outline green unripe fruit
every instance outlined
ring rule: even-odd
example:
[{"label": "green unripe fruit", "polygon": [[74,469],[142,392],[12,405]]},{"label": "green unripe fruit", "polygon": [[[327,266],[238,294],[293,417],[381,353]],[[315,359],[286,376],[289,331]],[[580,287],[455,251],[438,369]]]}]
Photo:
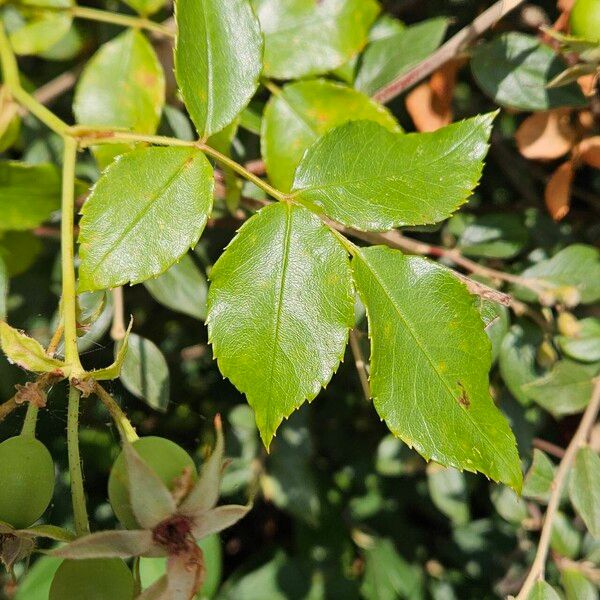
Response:
[{"label": "green unripe fruit", "polygon": [[27,528],[40,518],[47,508],[52,498],[55,479],[55,472],[53,460],[47,448],[38,440],[33,437],[25,436],[16,436],[2,442],[0,446],[0,519],[18,529]]},{"label": "green unripe fruit", "polygon": [[600,42],[600,0],[576,0],[570,15],[570,27],[572,35],[593,42]]},{"label": "green unripe fruit", "polygon": [[122,559],[86,559],[84,560],[65,560],[60,566],[56,572],[50,588],[49,600],[132,600],[134,591],[134,580],[131,572]]},{"label": "green unripe fruit", "polygon": [[[140,456],[152,469],[169,489],[173,489],[175,482],[183,473],[185,469],[191,469],[192,477],[195,481],[197,474],[193,460],[185,450],[170,440],[158,437],[144,437],[134,442],[133,446]],[[128,529],[139,529],[140,527],[132,511],[129,496],[129,487],[125,457],[122,451],[114,463],[109,477],[108,490],[109,499],[114,512],[121,524]]]}]

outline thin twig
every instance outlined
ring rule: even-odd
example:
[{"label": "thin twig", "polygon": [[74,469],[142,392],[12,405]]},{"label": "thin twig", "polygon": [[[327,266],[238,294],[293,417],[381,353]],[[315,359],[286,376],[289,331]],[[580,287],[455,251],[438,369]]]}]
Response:
[{"label": "thin twig", "polygon": [[0,423],[19,406],[16,400],[16,394],[8,400],[1,404],[0,405]]},{"label": "thin twig", "polygon": [[586,442],[590,432],[596,421],[600,407],[600,378],[595,383],[591,398],[577,429],[562,458],[551,487],[552,490],[545,515],[539,543],[535,558],[528,575],[519,593],[515,600],[524,600],[528,597],[531,590],[537,581],[544,578],[546,561],[549,549],[553,523],[556,516],[566,479],[577,452]]},{"label": "thin twig", "polygon": [[532,442],[533,447],[543,451],[559,459],[563,458],[565,454],[565,450],[561,447],[557,445],[547,441],[540,438],[534,438]]},{"label": "thin twig", "polygon": [[356,368],[364,395],[366,400],[369,401],[371,397],[370,387],[366,364],[360,347],[360,343],[355,328],[350,331],[349,337],[350,347],[353,355]]},{"label": "thin twig", "polygon": [[[371,243],[387,245],[391,247],[401,249],[416,254],[432,256],[438,258],[443,258],[470,272],[487,278],[511,283],[525,287],[537,293],[541,292],[542,288],[536,283],[522,277],[487,267],[465,257],[457,249],[449,249],[439,246],[428,244],[403,236],[399,231],[395,230],[384,232],[364,232],[340,226],[334,225],[337,230]],[[469,286],[473,292],[509,307],[515,300],[509,295],[491,288],[473,280],[469,280]]]},{"label": "thin twig", "polygon": [[127,441],[132,442],[138,439],[137,433],[124,412],[110,394],[104,389],[98,381],[94,382],[93,393],[99,398],[106,408],[115,423],[124,442]]},{"label": "thin twig", "polygon": [[485,31],[495,25],[498,20],[518,6],[524,0],[499,0],[475,19],[471,24],[461,30],[431,55],[419,63],[407,73],[399,77],[375,93],[373,98],[382,103],[387,103],[413,85],[428,76],[444,64],[462,52],[464,48],[480,36]]}]

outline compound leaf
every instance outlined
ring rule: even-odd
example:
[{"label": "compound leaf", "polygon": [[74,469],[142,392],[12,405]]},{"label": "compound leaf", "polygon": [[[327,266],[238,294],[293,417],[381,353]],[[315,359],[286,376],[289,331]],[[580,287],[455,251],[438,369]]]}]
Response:
[{"label": "compound leaf", "polygon": [[214,182],[212,168],[205,156],[194,148],[176,147],[162,148],[154,147],[135,150],[122,156],[106,170],[83,207],[79,238],[81,263],[79,274],[81,291],[111,288],[128,282],[136,283],[163,273],[191,247],[198,241],[212,208]]},{"label": "compound leaf", "polygon": [[307,150],[296,172],[293,189],[298,200],[313,206],[343,224],[363,230],[387,230],[398,226],[434,223],[447,218],[467,199],[480,178],[494,114],[487,114],[456,123],[432,133],[409,134],[393,133],[376,123],[368,121],[351,122],[332,130]]},{"label": "compound leaf", "polygon": [[285,202],[262,209],[245,224],[212,269],[208,301],[208,317],[209,337],[221,371],[246,395],[255,412],[257,424],[267,448],[283,418],[288,416],[306,400],[312,400],[330,379],[343,356],[349,328],[353,323],[353,299],[350,272],[346,254],[335,238],[315,215],[303,208]]},{"label": "compound leaf", "polygon": [[385,247],[373,247],[357,251],[352,263],[356,285],[367,310],[371,343],[371,389],[375,408],[395,435],[418,450],[427,460],[432,459],[445,466],[481,472],[520,491],[522,476],[514,437],[505,418],[495,406],[489,392],[488,372],[491,364],[491,349],[474,299],[462,284],[445,268],[420,257],[409,257]]}]

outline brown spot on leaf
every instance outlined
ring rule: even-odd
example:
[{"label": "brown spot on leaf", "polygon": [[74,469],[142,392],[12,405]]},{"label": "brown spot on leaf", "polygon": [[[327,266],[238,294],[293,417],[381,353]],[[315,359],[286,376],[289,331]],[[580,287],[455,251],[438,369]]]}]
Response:
[{"label": "brown spot on leaf", "polygon": [[459,381],[457,381],[457,385],[459,386],[460,390],[460,394],[458,398],[458,401],[460,405],[467,409],[470,408],[471,403],[466,390],[463,384]]}]

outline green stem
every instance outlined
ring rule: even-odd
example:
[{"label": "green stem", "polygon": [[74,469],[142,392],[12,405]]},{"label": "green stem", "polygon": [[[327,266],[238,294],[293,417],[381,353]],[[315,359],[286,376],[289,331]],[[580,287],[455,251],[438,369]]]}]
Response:
[{"label": "green stem", "polygon": [[9,89],[11,94],[17,101],[51,129],[60,135],[64,135],[68,132],[69,126],[63,121],[35,99],[21,87],[17,62],[2,24],[0,24],[0,61],[4,82]]},{"label": "green stem", "polygon": [[165,146],[197,147],[199,143],[192,141],[180,140],[175,138],[164,136],[138,134],[133,132],[114,130],[108,130],[101,128],[93,128],[82,126],[70,127],[69,134],[79,140],[79,146],[82,148],[103,144],[142,143]]},{"label": "green stem", "polygon": [[27,410],[21,431],[21,435],[27,437],[35,437],[36,426],[39,409],[34,403],[30,402],[28,404]]},{"label": "green stem", "polygon": [[280,201],[288,201],[288,196],[282,192],[271,186],[259,177],[250,172],[237,162],[211,147],[204,144],[199,144],[198,147],[205,153],[213,158],[218,162],[228,167],[233,171],[245,178],[274,198]]},{"label": "green stem", "polygon": [[70,377],[80,377],[84,372],[81,365],[77,345],[76,312],[76,283],[74,265],[74,242],[73,238],[74,220],[74,186],[77,145],[76,140],[70,137],[64,137],[64,144],[61,221],[61,255],[62,277],[62,298],[65,350],[65,360],[71,367]]},{"label": "green stem", "polygon": [[0,24],[0,60],[4,82],[9,88],[16,88],[20,86],[20,81],[17,63],[15,56],[11,48],[10,43],[6,34],[3,24]]},{"label": "green stem", "polygon": [[196,147],[220,163],[248,180],[274,198],[280,201],[288,201],[288,196],[270,185],[235,161],[210,146],[203,143],[187,141],[165,136],[143,135],[130,132],[122,132],[111,130],[94,129],[79,127],[74,127],[69,130],[70,135],[77,137],[81,148],[102,144],[115,144],[136,142],[167,146]]},{"label": "green stem", "polygon": [[123,441],[133,442],[138,439],[138,435],[126,415],[108,392],[96,381],[94,392],[106,407],[113,420],[117,426],[120,435]]},{"label": "green stem", "polygon": [[11,86],[11,92],[15,100],[16,100],[32,114],[38,118],[43,123],[57,134],[63,136],[67,135],[70,126],[35,99],[35,98],[20,87],[15,86]]},{"label": "green stem", "polygon": [[61,11],[70,13],[75,18],[112,24],[121,26],[147,30],[168,37],[175,37],[175,32],[166,27],[147,18],[130,15],[81,6],[69,6],[65,7],[45,7],[45,10]]},{"label": "green stem", "polygon": [[80,536],[89,533],[89,525],[84,490],[79,447],[79,409],[80,393],[78,389],[70,385],[68,399],[67,436],[69,469],[74,520],[76,533]]}]

